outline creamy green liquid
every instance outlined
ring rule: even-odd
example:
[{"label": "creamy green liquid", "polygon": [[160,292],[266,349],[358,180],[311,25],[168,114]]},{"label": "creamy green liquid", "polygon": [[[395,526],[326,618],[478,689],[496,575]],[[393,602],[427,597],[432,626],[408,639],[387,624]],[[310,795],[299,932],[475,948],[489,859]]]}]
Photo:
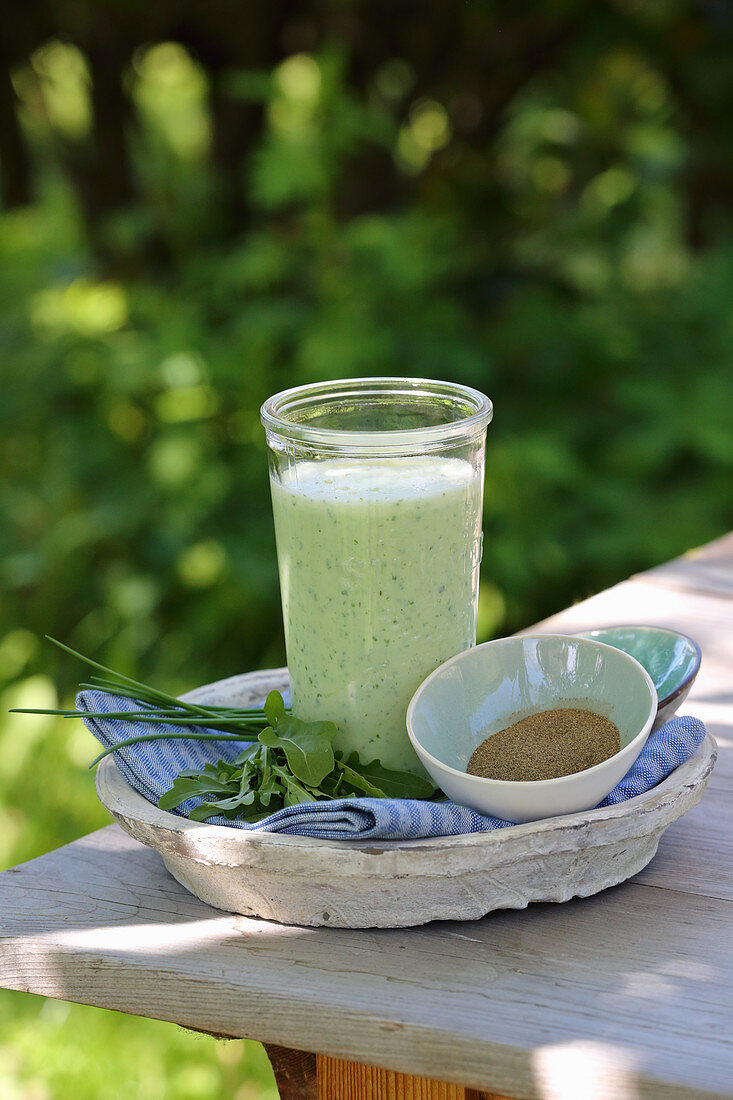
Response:
[{"label": "creamy green liquid", "polygon": [[307,720],[328,719],[339,725],[336,749],[358,752],[364,762],[378,757],[387,768],[421,770],[406,734],[405,715],[410,698],[424,678],[442,662],[475,643],[482,485],[470,463],[460,459],[426,457],[418,458],[304,461],[292,466],[271,482],[287,649],[294,713]]}]

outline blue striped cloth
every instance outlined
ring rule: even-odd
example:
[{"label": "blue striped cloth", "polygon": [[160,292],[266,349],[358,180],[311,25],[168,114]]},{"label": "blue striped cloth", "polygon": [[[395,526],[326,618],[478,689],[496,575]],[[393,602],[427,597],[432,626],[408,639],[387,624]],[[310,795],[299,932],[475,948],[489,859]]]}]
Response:
[{"label": "blue striped cloth", "polygon": [[[481,814],[446,800],[436,801],[360,798],[353,797],[284,808],[255,824],[228,820],[222,816],[212,818],[207,822],[248,830],[292,834],[327,839],[414,839],[488,831],[508,827],[512,823]],[[128,783],[155,805],[160,796],[170,789],[177,774],[184,769],[202,768],[207,762],[234,760],[246,742],[220,741],[160,740],[123,747],[113,753],[116,765]],[[703,723],[692,717],[677,717],[652,733],[632,768],[599,806],[612,805],[648,791],[694,754],[706,734]],[[137,733],[164,732],[172,727],[117,719],[85,718],[84,723],[106,749]],[[88,713],[127,712],[142,709],[135,701],[98,691],[84,691],[77,696],[77,708]],[[172,812],[186,817],[199,800],[190,800]],[[198,701],[215,706],[215,697]]]}]

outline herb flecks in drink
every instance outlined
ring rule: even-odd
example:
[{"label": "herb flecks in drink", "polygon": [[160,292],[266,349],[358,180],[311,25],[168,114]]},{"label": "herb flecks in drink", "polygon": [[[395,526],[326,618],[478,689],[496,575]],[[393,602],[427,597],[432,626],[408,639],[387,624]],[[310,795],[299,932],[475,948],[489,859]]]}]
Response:
[{"label": "herb flecks in drink", "polygon": [[424,678],[448,658],[474,644],[482,481],[472,463],[462,458],[426,455],[422,456],[304,459],[291,464],[272,477],[272,497],[282,586],[285,633],[294,709],[304,719],[330,718],[339,725],[335,749],[378,757],[391,768],[419,767],[405,729],[405,714],[411,697]]},{"label": "herb flecks in drink", "polygon": [[470,757],[467,773],[491,779],[514,781],[533,781],[550,779],[577,773],[600,763],[620,750],[620,737],[618,727],[608,719],[594,712],[578,708],[560,708],[533,714],[492,735],[481,743]]}]

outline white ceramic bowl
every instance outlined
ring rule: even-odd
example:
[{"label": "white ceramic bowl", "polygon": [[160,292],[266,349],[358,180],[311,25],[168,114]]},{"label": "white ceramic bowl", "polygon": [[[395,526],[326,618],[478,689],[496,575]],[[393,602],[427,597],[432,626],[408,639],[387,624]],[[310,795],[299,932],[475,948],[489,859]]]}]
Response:
[{"label": "white ceramic bowl", "polygon": [[[637,758],[649,735],[657,710],[657,694],[651,677],[635,658],[607,644],[575,636],[536,634],[496,640],[472,648],[445,662],[424,681],[411,700],[407,713],[407,731],[414,749],[435,783],[456,803],[518,824],[593,808],[617,785]],[[607,717],[619,727],[621,748],[614,756],[584,771],[554,779],[529,782],[493,780],[466,774],[466,767],[475,748],[488,737],[534,712],[564,707],[586,708]]]}]

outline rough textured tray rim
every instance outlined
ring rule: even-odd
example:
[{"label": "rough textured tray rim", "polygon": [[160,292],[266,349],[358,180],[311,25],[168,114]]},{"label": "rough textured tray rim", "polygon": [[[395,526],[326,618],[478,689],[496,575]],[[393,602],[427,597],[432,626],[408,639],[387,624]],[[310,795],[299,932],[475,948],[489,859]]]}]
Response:
[{"label": "rough textured tray rim", "polygon": [[[97,771],[97,791],[101,801],[126,831],[149,846],[231,866],[244,865],[267,858],[266,853],[278,849],[279,861],[288,849],[294,858],[291,869],[297,874],[299,857],[304,848],[320,856],[319,865],[331,864],[334,875],[341,877],[354,873],[376,873],[388,863],[390,873],[409,873],[415,852],[462,853],[462,871],[472,863],[472,853],[484,866],[491,851],[503,860],[530,839],[534,854],[562,847],[577,849],[582,838],[583,848],[605,845],[612,822],[616,840],[625,833],[622,822],[628,821],[628,836],[640,836],[660,814],[669,822],[688,810],[686,794],[691,795],[706,782],[715,762],[717,745],[709,734],[695,755],[650,792],[614,806],[547,819],[491,832],[403,841],[376,841],[329,840],[273,833],[255,832],[224,826],[199,823],[159,809],[128,785],[109,756]],[[286,668],[240,675],[205,686],[184,697],[195,698],[215,693],[219,698],[248,702],[273,688],[282,689],[287,683]],[[444,876],[446,868],[436,865],[434,874]]]},{"label": "rough textured tray rim", "polygon": [[[102,803],[117,819],[136,820],[143,826],[202,840],[210,839],[224,845],[306,847],[338,852],[340,861],[350,852],[374,856],[389,852],[413,852],[417,850],[497,846],[506,847],[508,843],[533,835],[572,833],[580,825],[595,826],[629,817],[632,812],[641,809],[648,813],[673,805],[686,785],[698,783],[710,774],[717,754],[717,745],[709,733],[696,754],[650,792],[611,807],[565,815],[485,833],[475,833],[410,840],[333,840],[244,830],[220,825],[206,825],[159,809],[128,785],[110,756],[103,761],[97,772],[97,792]],[[589,834],[587,843],[594,844]]]}]

